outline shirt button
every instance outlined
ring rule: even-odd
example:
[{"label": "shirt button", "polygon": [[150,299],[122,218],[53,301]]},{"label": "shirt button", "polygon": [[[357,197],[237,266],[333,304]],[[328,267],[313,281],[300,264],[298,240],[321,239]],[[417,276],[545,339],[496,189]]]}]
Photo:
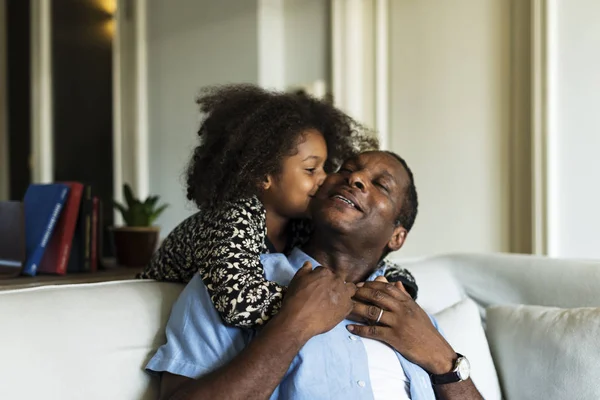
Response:
[{"label": "shirt button", "polygon": [[357,337],[352,335],[350,335],[349,338],[350,340],[355,341],[357,340]]},{"label": "shirt button", "polygon": [[366,384],[364,381],[360,380],[358,381],[357,382],[358,386],[362,388],[363,388],[367,385]]}]

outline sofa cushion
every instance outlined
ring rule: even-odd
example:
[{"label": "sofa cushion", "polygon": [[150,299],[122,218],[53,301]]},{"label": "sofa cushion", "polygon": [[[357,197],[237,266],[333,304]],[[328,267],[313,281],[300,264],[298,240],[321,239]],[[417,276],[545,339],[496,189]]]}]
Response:
[{"label": "sofa cushion", "polygon": [[146,281],[123,281],[96,284],[56,286],[0,292],[1,337],[0,344],[0,399],[157,399],[156,384],[144,371],[143,367],[159,346],[165,342],[164,330],[172,305],[182,289],[183,285]]},{"label": "sofa cushion", "polygon": [[419,288],[418,296],[416,301],[427,313],[434,314],[451,306],[457,303],[467,297],[461,285],[455,278],[452,271],[449,267],[447,261],[443,259],[426,259],[416,264],[402,263],[401,265],[409,270],[413,275]]},{"label": "sofa cushion", "polygon": [[[591,261],[567,259],[554,259],[540,256],[508,254],[456,254],[432,257],[413,265],[402,265],[413,272],[419,268],[433,265],[447,268],[466,294],[485,310],[490,305],[514,305],[523,304],[565,308],[584,307],[600,307],[600,296],[598,296],[598,287],[600,283],[600,260]],[[422,284],[417,278],[417,284]]]},{"label": "sofa cushion", "polygon": [[468,298],[434,315],[448,341],[456,351],[466,356],[471,363],[471,377],[475,385],[486,400],[501,400],[501,393],[498,379],[484,330],[482,326],[478,306]]},{"label": "sofa cushion", "polygon": [[600,308],[581,308],[565,309],[536,306],[498,306],[488,308],[488,338],[507,400],[518,399],[600,399],[600,386],[598,382],[598,373],[600,369]]}]

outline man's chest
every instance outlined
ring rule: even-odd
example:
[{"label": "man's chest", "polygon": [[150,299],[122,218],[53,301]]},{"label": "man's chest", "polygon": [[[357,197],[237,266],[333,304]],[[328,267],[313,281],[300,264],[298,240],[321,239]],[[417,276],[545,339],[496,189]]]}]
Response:
[{"label": "man's chest", "polygon": [[[373,399],[377,388],[373,388],[372,374],[369,367],[369,354],[362,339],[349,333],[345,328],[349,321],[344,321],[329,332],[312,338],[302,349],[292,363],[281,384],[272,398],[286,399],[290,398],[297,399]],[[387,361],[395,359],[396,364],[387,364],[393,369],[402,371],[402,367],[394,351],[388,348]],[[403,373],[397,377],[399,385],[404,386]]]}]

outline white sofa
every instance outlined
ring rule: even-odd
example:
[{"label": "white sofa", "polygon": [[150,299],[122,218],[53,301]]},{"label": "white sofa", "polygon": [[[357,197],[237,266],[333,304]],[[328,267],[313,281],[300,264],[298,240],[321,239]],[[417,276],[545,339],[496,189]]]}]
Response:
[{"label": "white sofa", "polygon": [[[163,331],[172,304],[182,289],[182,285],[145,281],[122,281],[96,284],[44,287],[0,292],[0,399],[155,399],[158,383],[143,372],[143,367],[156,349],[165,339]],[[600,307],[600,262],[557,260],[528,256],[506,255],[467,255],[459,254],[426,258],[404,264],[414,273],[420,287],[419,302],[427,312],[439,315],[444,329],[456,319],[456,326],[449,329],[457,341],[466,343],[463,347],[482,343],[482,339],[472,339],[471,335],[477,327],[459,321],[460,315],[445,311],[469,297],[476,302],[483,316],[486,306],[503,304],[527,304],[556,307]],[[507,378],[511,372],[523,368],[518,356],[505,356],[511,352],[502,350],[502,340],[489,338],[503,392],[510,400],[522,398],[564,398],[560,397],[537,397],[524,390],[522,394]],[[488,386],[483,390],[488,398],[496,397],[493,379],[488,376],[484,383],[474,370],[474,379],[478,386]],[[484,351],[474,349],[458,349],[480,366]],[[600,372],[600,356],[596,362],[596,374]],[[533,367],[538,361],[529,359],[525,362]],[[558,367],[549,373],[562,373]],[[481,321],[477,319],[476,325],[481,329]],[[538,341],[547,340],[541,334]],[[598,380],[587,385],[598,385]]]}]

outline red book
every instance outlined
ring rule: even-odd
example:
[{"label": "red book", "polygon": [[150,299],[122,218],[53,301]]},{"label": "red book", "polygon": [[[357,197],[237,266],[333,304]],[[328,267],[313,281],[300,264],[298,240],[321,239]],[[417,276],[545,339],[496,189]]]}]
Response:
[{"label": "red book", "polygon": [[98,268],[98,230],[99,208],[99,197],[93,197],[92,225],[91,230],[91,272],[96,272]]},{"label": "red book", "polygon": [[49,242],[39,267],[39,272],[58,274],[62,275],[66,274],[74,233],[83,191],[83,184],[76,182],[64,182],[70,189],[69,194],[54,231]]}]

